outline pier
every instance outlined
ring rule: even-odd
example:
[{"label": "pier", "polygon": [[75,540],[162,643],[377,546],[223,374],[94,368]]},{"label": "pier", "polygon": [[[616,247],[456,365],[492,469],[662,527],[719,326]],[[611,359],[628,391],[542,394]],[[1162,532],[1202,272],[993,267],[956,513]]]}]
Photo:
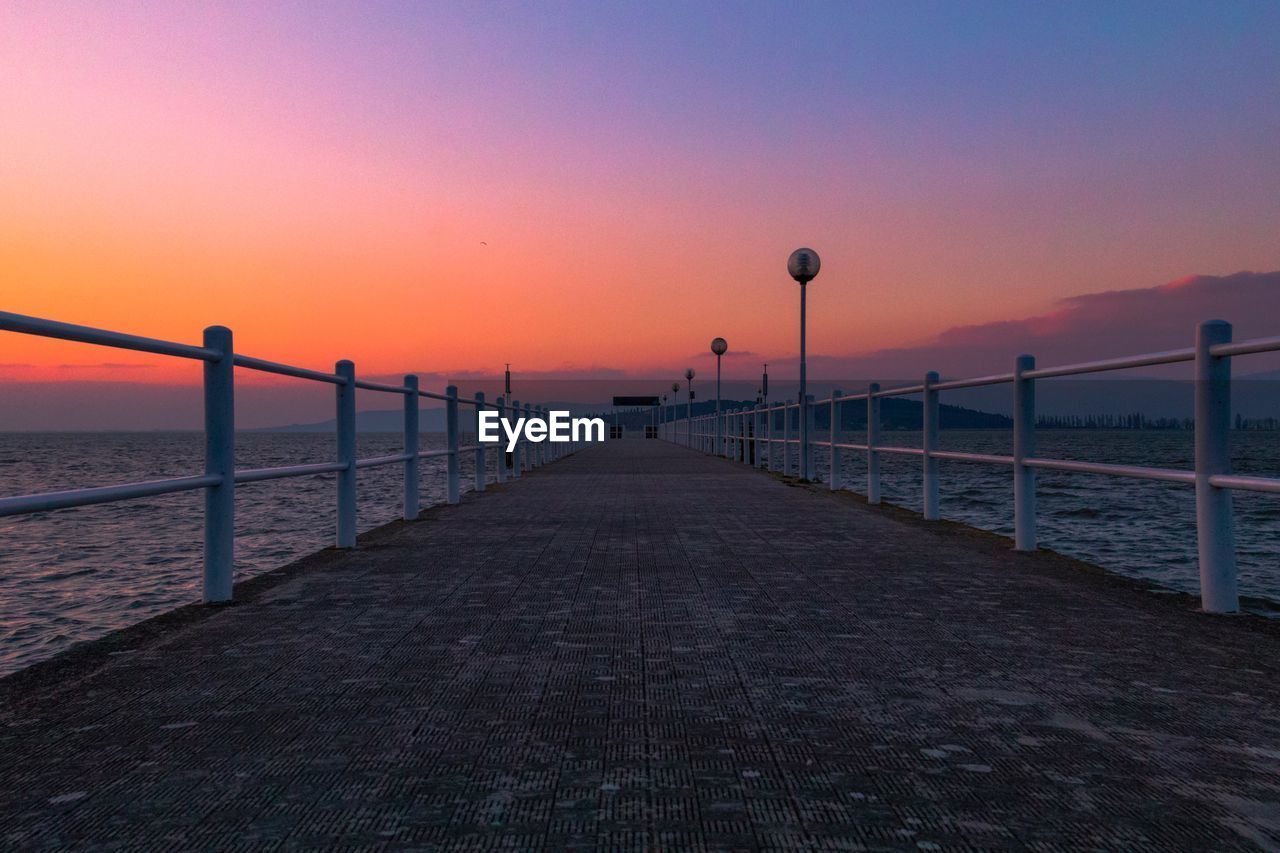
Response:
[{"label": "pier", "polygon": [[364,534],[352,550],[331,549],[237,586],[231,605],[189,607],[88,644],[0,682],[0,844],[7,848],[90,846],[201,848],[275,846],[561,849],[907,849],[1100,847],[1114,849],[1255,849],[1280,843],[1280,631],[1265,619],[1204,614],[1193,597],[1164,594],[1044,551],[1024,553],[995,537],[662,441],[627,439],[592,446],[420,515]]}]

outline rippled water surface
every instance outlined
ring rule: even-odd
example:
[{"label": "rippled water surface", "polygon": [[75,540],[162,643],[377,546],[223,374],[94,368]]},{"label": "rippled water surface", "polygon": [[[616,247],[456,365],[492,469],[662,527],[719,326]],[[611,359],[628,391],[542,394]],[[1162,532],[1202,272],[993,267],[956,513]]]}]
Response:
[{"label": "rippled water surface", "polygon": [[[1198,593],[1194,489],[1186,485],[1043,470],[1037,472],[1038,545],[1178,590]],[[1187,431],[1092,430],[1038,430],[1036,455],[1049,458],[1184,469],[1193,469],[1193,433]],[[1009,467],[946,460],[939,462],[942,517],[1013,537],[1012,479]],[[1236,540],[1241,594],[1280,602],[1280,495],[1235,491],[1234,496]],[[1280,477],[1280,432],[1237,432],[1232,435],[1233,464],[1235,473]],[[921,510],[921,457],[881,454],[882,500],[917,511]],[[942,450],[1008,455],[1013,452],[1011,431],[944,430],[941,434]],[[866,474],[865,453],[844,452],[841,467],[846,488],[865,493]],[[889,432],[882,435],[883,444],[920,448],[920,432]],[[815,448],[815,461],[820,477],[827,482],[829,449]],[[854,444],[866,436],[849,434],[844,440]]]},{"label": "rippled water surface", "polygon": [[[75,642],[97,636],[199,599],[203,548],[203,495],[198,491],[0,519],[0,675],[52,655]],[[0,495],[18,495],[186,475],[203,471],[203,438],[200,433],[0,433]],[[333,543],[337,476],[329,474],[241,485],[236,491],[236,579],[268,571]],[[237,436],[237,466],[243,469],[333,460],[337,451],[332,434],[245,433]],[[401,465],[359,470],[359,529],[365,530],[400,517],[403,483]],[[444,500],[443,458],[421,460],[422,506]],[[402,448],[401,435],[369,433],[358,436],[358,453],[361,458],[399,453]],[[463,490],[473,481],[472,453],[462,453]],[[423,449],[442,447],[443,436],[422,435]]]},{"label": "rippled water surface", "polygon": [[[0,674],[28,665],[70,645],[199,599],[203,499],[199,492],[190,493],[0,519]],[[1193,489],[1179,485],[1043,471],[1038,473],[1040,543],[1046,547],[1191,593],[1197,590]],[[0,434],[0,494],[12,495],[183,475],[202,470],[203,444],[199,433]],[[332,543],[336,478],[325,475],[246,485],[237,489],[237,578],[275,568]],[[1191,469],[1193,461],[1190,432],[1064,431],[1038,433],[1040,456]],[[1237,540],[1242,594],[1280,601],[1280,497],[1239,492],[1235,495]],[[1007,535],[1012,533],[1012,490],[1008,468],[947,461],[940,463],[943,516]],[[336,454],[332,435],[251,433],[238,436],[237,463],[243,469],[331,460]],[[360,530],[399,518],[402,483],[399,465],[359,471]],[[1239,433],[1232,438],[1237,473],[1280,475],[1280,433]],[[884,500],[913,509],[920,508],[920,458],[884,455],[882,463]],[[944,431],[943,449],[1006,454],[1012,449],[1008,431]],[[423,460],[423,506],[443,500],[443,460]],[[398,453],[402,438],[391,434],[360,434],[360,457]],[[865,488],[864,454],[849,452],[843,458],[844,483],[859,492]],[[884,442],[918,448],[920,433],[888,432]],[[463,454],[463,485],[472,482],[471,454]],[[826,450],[815,450],[820,475],[826,479]],[[423,447],[440,447],[441,436],[422,436]]]}]

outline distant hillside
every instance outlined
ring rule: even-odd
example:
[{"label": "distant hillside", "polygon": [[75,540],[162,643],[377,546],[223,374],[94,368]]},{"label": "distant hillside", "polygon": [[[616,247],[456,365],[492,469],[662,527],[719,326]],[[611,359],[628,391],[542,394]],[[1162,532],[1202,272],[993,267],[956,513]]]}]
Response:
[{"label": "distant hillside", "polygon": [[[989,429],[1012,428],[1010,417],[941,403],[939,413],[940,427],[944,429]],[[924,405],[919,401],[896,398],[882,398],[881,403],[882,430],[920,430]],[[842,406],[840,431],[866,430],[866,404],[862,401],[852,401]],[[638,429],[652,422],[651,410],[619,412],[617,421],[629,429]],[[815,407],[815,428],[829,431],[830,417],[829,404]],[[715,413],[715,401],[695,401],[693,411],[694,417]],[[754,407],[754,401],[723,400],[721,404],[722,410]],[[686,406],[666,407],[666,417],[671,417],[674,408],[676,418],[685,418]],[[614,416],[610,413],[597,413],[612,424]]]}]

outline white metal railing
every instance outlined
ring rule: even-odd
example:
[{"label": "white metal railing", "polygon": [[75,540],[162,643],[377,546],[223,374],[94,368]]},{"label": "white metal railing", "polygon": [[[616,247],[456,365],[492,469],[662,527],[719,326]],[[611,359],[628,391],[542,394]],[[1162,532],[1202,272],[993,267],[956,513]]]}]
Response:
[{"label": "white metal railing", "polygon": [[[269,361],[233,352],[232,330],[217,325],[205,328],[202,346],[165,341],[0,311],[0,330],[203,361],[205,468],[204,474],[149,481],[0,498],[0,517],[125,500],[199,489],[205,490],[204,602],[223,602],[231,600],[234,563],[234,487],[274,479],[337,473],[336,546],[342,548],[355,547],[357,530],[357,470],[395,464],[404,466],[403,518],[415,520],[420,512],[419,459],[446,457],[446,501],[453,505],[460,501],[460,457],[465,452],[475,453],[475,491],[484,491],[488,480],[485,446],[481,444],[459,446],[458,406],[468,405],[526,417],[545,414],[544,407],[499,397],[487,404],[483,393],[461,399],[455,386],[449,386],[443,394],[420,389],[417,375],[407,374],[401,386],[357,380],[353,361],[337,361],[333,374]],[[235,469],[234,367],[331,384],[336,387],[336,461],[254,469]],[[404,396],[404,452],[360,460],[356,453],[355,395],[357,389]],[[576,450],[577,444],[530,443],[521,437],[508,459],[501,447],[495,448],[494,477],[499,484]],[[434,450],[419,449],[419,398],[444,401],[446,412],[446,447]]]},{"label": "white metal railing", "polygon": [[[936,372],[928,373],[921,384],[884,389],[872,382],[865,392],[846,395],[838,390],[824,400],[759,405],[722,413],[721,446],[716,448],[715,414],[676,418],[663,423],[661,437],[712,454],[727,455],[763,468],[766,449],[769,469],[788,474],[812,470],[812,448],[825,445],[830,451],[830,489],[841,489],[841,452],[858,450],[867,454],[867,502],[880,504],[880,454],[921,456],[923,484],[922,511],[926,520],[940,519],[938,461],[945,460],[1009,466],[1013,472],[1015,549],[1025,551],[1036,550],[1035,470],[1042,469],[1178,483],[1195,486],[1201,606],[1208,612],[1237,612],[1239,607],[1231,489],[1280,494],[1280,478],[1233,475],[1229,453],[1231,358],[1242,355],[1280,351],[1280,336],[1232,343],[1230,323],[1214,320],[1199,324],[1195,347],[1038,369],[1031,355],[1018,355],[1012,372],[973,378],[942,381]],[[1195,468],[1188,470],[1044,458],[1035,454],[1035,384],[1037,380],[1183,362],[1195,362],[1194,426]],[[1013,454],[1006,456],[939,450],[939,392],[999,384],[1013,385]],[[880,399],[917,394],[923,396],[922,448],[887,446],[880,443]],[[867,402],[867,430],[864,444],[838,442],[839,406],[854,401]],[[800,447],[799,419],[807,418],[811,437],[815,408],[820,405],[831,406],[830,438]],[[773,434],[779,419],[781,436]]]}]

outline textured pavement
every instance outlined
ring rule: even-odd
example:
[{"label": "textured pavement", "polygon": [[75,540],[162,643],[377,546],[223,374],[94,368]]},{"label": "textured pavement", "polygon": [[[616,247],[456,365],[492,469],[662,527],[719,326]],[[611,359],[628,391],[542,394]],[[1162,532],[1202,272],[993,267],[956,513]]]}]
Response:
[{"label": "textured pavement", "polygon": [[509,485],[367,535],[353,553],[329,551],[239,589],[240,604],[223,608],[190,608],[84,647],[0,683],[0,849],[43,847],[174,849],[289,847],[596,849],[1253,849],[1280,844],[1280,633],[1258,617],[1205,617],[1177,596],[1159,595],[1050,554],[1014,555],[1006,540],[884,509],[655,441],[633,439],[585,450]]}]

